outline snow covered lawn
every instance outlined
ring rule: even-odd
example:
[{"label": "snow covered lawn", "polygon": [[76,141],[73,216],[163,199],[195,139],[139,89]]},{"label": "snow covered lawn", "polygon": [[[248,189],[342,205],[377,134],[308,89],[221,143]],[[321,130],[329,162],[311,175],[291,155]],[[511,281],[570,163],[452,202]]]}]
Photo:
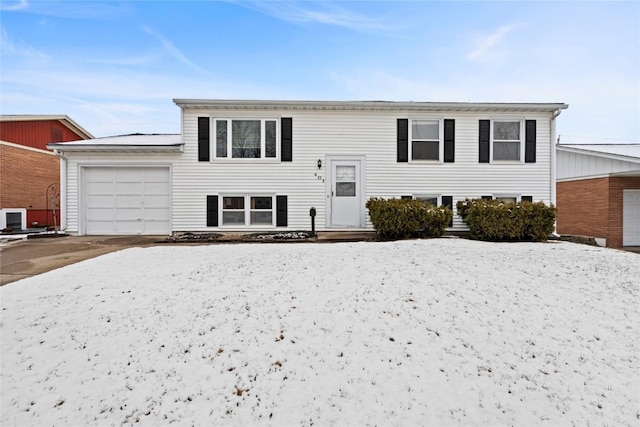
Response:
[{"label": "snow covered lawn", "polygon": [[519,425],[638,425],[640,413],[639,316],[640,257],[636,254],[562,242],[495,244],[453,239],[377,243],[295,244],[253,244],[135,248],[113,253],[2,287],[1,420],[3,426],[52,425],[192,425]]}]

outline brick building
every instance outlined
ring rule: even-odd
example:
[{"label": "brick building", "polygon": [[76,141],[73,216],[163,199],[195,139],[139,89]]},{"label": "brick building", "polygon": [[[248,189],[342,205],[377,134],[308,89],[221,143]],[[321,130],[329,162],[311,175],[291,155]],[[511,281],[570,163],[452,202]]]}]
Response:
[{"label": "brick building", "polygon": [[640,144],[625,144],[575,145],[564,144],[557,146],[557,233],[587,236],[599,238],[608,247],[618,248],[628,246],[640,246]]},{"label": "brick building", "polygon": [[[92,135],[65,115],[1,115],[0,121],[0,228],[27,228],[36,223],[40,225],[53,225],[54,206],[59,204],[60,179],[59,158],[45,147],[47,143],[92,139]],[[59,219],[59,209],[55,210]]]}]

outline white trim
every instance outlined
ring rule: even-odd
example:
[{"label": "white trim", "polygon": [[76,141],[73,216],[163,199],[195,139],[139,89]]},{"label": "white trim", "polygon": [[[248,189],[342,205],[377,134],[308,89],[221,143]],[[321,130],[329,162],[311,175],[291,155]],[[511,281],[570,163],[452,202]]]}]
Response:
[{"label": "white trim", "polygon": [[[263,228],[275,228],[277,221],[277,202],[275,193],[264,193],[242,192],[233,192],[229,193],[219,193],[218,228],[225,231],[229,231],[235,228],[243,229],[250,228],[260,229]],[[251,224],[251,214],[252,210],[250,203],[252,197],[268,197],[272,199],[272,205],[270,211],[272,215],[272,221],[271,225],[267,224]],[[223,214],[225,210],[224,207],[224,197],[242,197],[244,200],[244,206],[243,210],[244,214],[244,224],[232,224],[224,225]],[[233,211],[239,212],[239,210],[227,210],[228,212]],[[254,210],[253,211],[260,211],[267,212],[267,210]]]},{"label": "white trim", "polygon": [[500,112],[519,112],[523,113],[544,112],[552,112],[568,108],[568,104],[560,103],[484,103],[462,102],[405,102],[383,101],[297,101],[275,100],[237,100],[203,99],[173,99],[174,103],[183,109],[205,109],[252,110],[309,110],[313,111],[324,110],[380,111],[421,111],[425,112],[458,111],[483,112],[489,111]]},{"label": "white trim", "polygon": [[[444,163],[444,118],[441,116],[434,117],[424,116],[410,116],[408,119],[408,163],[429,164],[439,164]],[[438,160],[428,159],[413,159],[413,129],[412,122],[415,121],[436,121],[438,124]],[[421,140],[419,141],[432,142],[434,140]]]},{"label": "white trim", "polygon": [[0,211],[0,230],[7,228],[6,213],[17,213],[21,214],[21,230],[27,230],[27,212],[26,208],[2,208]]},{"label": "white trim", "polygon": [[610,153],[606,153],[601,151],[592,150],[588,150],[583,148],[571,147],[567,145],[556,145],[556,149],[559,151],[579,154],[610,159],[617,160],[634,163],[640,163],[640,158],[636,157]]},{"label": "white trim", "polygon": [[30,151],[53,156],[57,156],[53,152],[36,148],[34,147],[9,142],[0,140],[0,145],[8,146],[8,147]]},{"label": "white trim", "polygon": [[[523,164],[525,155],[525,125],[524,127],[525,119],[522,117],[501,117],[498,116],[490,118],[490,134],[489,155],[490,163],[495,164]],[[511,159],[498,160],[494,160],[494,122],[520,122],[519,139],[519,149],[520,147],[519,159],[515,160]],[[500,142],[517,142],[514,140],[500,140]]]},{"label": "white trim", "polygon": [[[209,137],[210,142],[209,147],[210,162],[280,162],[280,154],[281,117],[272,116],[264,117],[233,115],[227,115],[220,117],[210,115]],[[232,130],[233,128],[232,121],[260,121],[260,151],[261,157],[251,158],[253,157],[233,157],[233,139]],[[266,157],[266,121],[275,121],[276,129],[275,139],[276,157]],[[226,121],[227,125],[227,130],[226,157],[217,157],[217,123],[220,121]]]},{"label": "white trim", "polygon": [[[340,229],[351,230],[362,229],[366,228],[366,210],[365,206],[367,197],[366,186],[366,156],[362,155],[325,155],[325,159],[323,165],[326,164],[325,175],[326,175],[325,184],[325,227],[329,230],[336,230]],[[360,226],[351,228],[342,226],[332,226],[331,221],[332,197],[331,198],[333,175],[333,162],[339,162],[342,161],[347,161],[360,162],[360,176],[358,176],[360,188]]]}]

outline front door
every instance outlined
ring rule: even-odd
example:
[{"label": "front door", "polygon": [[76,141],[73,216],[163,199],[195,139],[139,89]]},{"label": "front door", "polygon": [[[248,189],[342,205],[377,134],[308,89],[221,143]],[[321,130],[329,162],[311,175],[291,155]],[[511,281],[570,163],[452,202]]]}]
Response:
[{"label": "front door", "polygon": [[328,195],[330,202],[330,227],[361,227],[365,225],[362,223],[363,201],[363,190],[361,180],[361,169],[362,165],[360,160],[330,160],[330,192]]}]

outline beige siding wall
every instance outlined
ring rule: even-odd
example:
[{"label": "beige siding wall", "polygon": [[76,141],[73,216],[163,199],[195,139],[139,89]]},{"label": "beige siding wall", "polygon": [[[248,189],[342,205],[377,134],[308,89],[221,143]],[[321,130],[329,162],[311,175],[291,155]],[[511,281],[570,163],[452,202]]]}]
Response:
[{"label": "beige siding wall", "polygon": [[[409,114],[398,112],[273,111],[235,112],[233,117],[262,118],[293,117],[293,162],[265,161],[225,161],[197,162],[197,117],[207,116],[222,118],[229,118],[229,111],[199,110],[186,109],[183,114],[184,152],[173,166],[173,229],[177,231],[206,230],[206,195],[227,194],[279,194],[288,196],[289,230],[310,228],[309,207],[317,208],[316,226],[321,230],[325,227],[325,191],[326,156],[365,156],[366,197],[396,197],[414,194],[436,194],[453,196],[454,203],[467,197],[478,197],[482,195],[530,195],[536,201],[551,202],[551,157],[550,114],[543,113],[493,114],[489,112],[485,114],[459,112],[443,114]],[[447,118],[456,120],[456,160],[454,164],[396,163],[396,119],[407,118]],[[478,120],[492,118],[537,119],[537,163],[478,164]],[[457,216],[454,221],[454,229],[465,228]],[[322,170],[317,169],[318,158],[323,161]]]}]

